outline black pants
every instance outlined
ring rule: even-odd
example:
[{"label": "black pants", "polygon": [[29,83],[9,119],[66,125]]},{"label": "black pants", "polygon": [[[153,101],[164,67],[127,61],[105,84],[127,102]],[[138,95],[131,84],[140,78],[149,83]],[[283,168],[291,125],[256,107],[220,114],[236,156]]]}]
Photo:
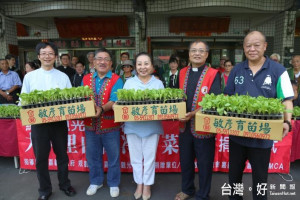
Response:
[{"label": "black pants", "polygon": [[70,181],[68,178],[68,163],[69,161],[67,153],[68,132],[66,120],[61,122],[58,122],[43,124],[32,125],[31,130],[31,138],[34,152],[36,159],[36,163],[37,175],[39,182],[39,195],[46,195],[52,192],[52,187],[48,167],[48,161],[49,155],[51,148],[52,143],[53,150],[56,155],[57,165],[58,169],[58,173],[59,187],[62,189],[67,189],[70,185]]},{"label": "black pants", "polygon": [[[12,101],[9,101],[1,95],[0,96],[0,104],[16,104],[16,102],[19,98],[17,95],[17,93],[20,93],[20,89],[16,89],[16,90],[9,94],[10,95],[14,98],[13,99]],[[3,92],[5,92],[4,90]]]},{"label": "black pants", "polygon": [[196,193],[196,200],[204,200],[209,199],[209,191],[210,193],[212,174],[214,157],[215,145],[215,137],[210,138],[206,139],[198,139],[194,137],[191,133],[188,127],[184,133],[180,133],[179,138],[180,162],[181,166],[182,184],[182,192],[183,192],[189,195],[194,195],[195,193],[194,176],[195,178],[195,167],[194,162],[196,157],[197,161],[198,173],[199,183],[199,189]]},{"label": "black pants", "polygon": [[[257,185],[260,184],[267,184],[268,172],[269,160],[270,160],[271,148],[254,148],[243,146],[229,139],[229,185],[233,188],[235,183],[242,183],[242,179],[243,173],[245,166],[246,161],[249,160],[252,170],[252,194],[254,200],[259,199],[267,199],[267,190],[265,191],[265,195],[261,195],[263,191],[258,196]],[[231,199],[243,199],[242,196],[237,195],[233,195],[228,198]],[[233,194],[234,190],[232,188],[231,194]],[[244,191],[246,191],[246,187]]]}]

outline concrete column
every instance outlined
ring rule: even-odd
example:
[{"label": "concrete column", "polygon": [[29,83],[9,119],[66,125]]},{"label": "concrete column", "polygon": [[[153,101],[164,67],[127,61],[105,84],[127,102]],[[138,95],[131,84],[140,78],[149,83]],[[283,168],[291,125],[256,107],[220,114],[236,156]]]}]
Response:
[{"label": "concrete column", "polygon": [[0,58],[4,58],[8,53],[9,55],[9,44],[14,45],[18,45],[17,35],[16,22],[12,19],[8,18],[1,14],[0,13],[1,20],[1,24],[0,22],[1,27],[0,36],[0,47],[1,49],[0,54]]},{"label": "concrete column", "polygon": [[272,53],[276,53],[280,54],[281,58],[281,62],[285,67],[289,67],[290,66],[289,62],[291,58],[291,54],[290,50],[293,48],[294,44],[295,25],[296,21],[296,11],[286,11],[284,12],[279,14],[275,20],[275,24],[274,43],[274,52]]},{"label": "concrete column", "polygon": [[143,12],[135,12],[135,40],[136,54],[140,53],[141,52],[147,52],[147,48],[146,25],[145,13]]}]

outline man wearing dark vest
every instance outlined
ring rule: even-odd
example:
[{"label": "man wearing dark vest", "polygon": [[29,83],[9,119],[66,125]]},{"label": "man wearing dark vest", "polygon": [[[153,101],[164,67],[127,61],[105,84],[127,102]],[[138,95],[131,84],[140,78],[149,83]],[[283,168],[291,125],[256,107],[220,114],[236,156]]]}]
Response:
[{"label": "man wearing dark vest", "polygon": [[[188,199],[195,195],[197,200],[209,199],[209,195],[211,184],[213,165],[215,146],[215,136],[211,133],[201,132],[195,131],[195,115],[199,108],[198,104],[206,93],[221,94],[221,88],[220,75],[217,70],[210,67],[205,64],[207,58],[209,53],[209,48],[206,42],[198,40],[191,43],[189,47],[189,55],[190,65],[181,70],[179,76],[179,87],[184,90],[184,91],[187,96],[186,106],[187,104],[187,113],[185,118],[180,119],[181,122],[179,140],[180,159],[182,180],[182,191],[176,195],[175,200],[181,200]],[[194,174],[195,168],[194,163],[196,157],[197,162],[199,181],[199,189],[196,193],[194,182]]]},{"label": "man wearing dark vest", "polygon": [[103,157],[103,147],[105,150],[107,155],[108,161],[107,184],[110,188],[110,193],[111,197],[115,197],[119,196],[119,188],[121,172],[120,171],[120,123],[114,123],[114,114],[112,107],[117,98],[116,91],[123,88],[123,82],[121,78],[111,71],[112,61],[112,57],[110,52],[104,48],[95,51],[95,57],[93,63],[96,71],[94,73],[90,73],[84,76],[83,81],[83,85],[88,85],[93,90],[94,100],[95,100],[97,113],[95,118],[89,118],[85,119],[86,149],[86,156],[89,168],[90,185],[85,193],[88,195],[94,195],[97,191],[97,190],[103,186],[104,177],[103,162],[102,155]]}]

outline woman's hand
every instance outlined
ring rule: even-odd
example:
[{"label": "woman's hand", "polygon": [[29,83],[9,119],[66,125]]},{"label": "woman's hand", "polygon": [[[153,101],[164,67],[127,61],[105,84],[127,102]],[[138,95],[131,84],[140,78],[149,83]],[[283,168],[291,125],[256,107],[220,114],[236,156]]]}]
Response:
[{"label": "woman's hand", "polygon": [[193,116],[194,118],[194,116],[193,112],[190,112],[186,113],[186,114],[184,118],[180,118],[179,121],[181,122],[185,122],[189,121]]}]

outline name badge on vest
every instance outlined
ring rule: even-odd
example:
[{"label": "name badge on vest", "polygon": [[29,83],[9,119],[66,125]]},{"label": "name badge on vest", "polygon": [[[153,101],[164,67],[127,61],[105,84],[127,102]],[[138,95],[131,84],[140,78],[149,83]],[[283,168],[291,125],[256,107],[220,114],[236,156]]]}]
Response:
[{"label": "name badge on vest", "polygon": [[208,87],[207,86],[203,86],[201,89],[202,94],[204,94],[204,95],[208,93]]}]

